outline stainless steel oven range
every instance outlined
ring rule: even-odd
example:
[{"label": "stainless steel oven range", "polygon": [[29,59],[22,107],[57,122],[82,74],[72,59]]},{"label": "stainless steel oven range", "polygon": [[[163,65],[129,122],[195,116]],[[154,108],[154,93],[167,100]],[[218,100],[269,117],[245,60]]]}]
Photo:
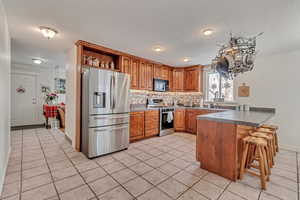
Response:
[{"label": "stainless steel oven range", "polygon": [[174,110],[176,110],[172,107],[163,107],[161,108],[160,109],[160,132],[159,136],[162,136],[167,135],[173,133],[174,133]]}]

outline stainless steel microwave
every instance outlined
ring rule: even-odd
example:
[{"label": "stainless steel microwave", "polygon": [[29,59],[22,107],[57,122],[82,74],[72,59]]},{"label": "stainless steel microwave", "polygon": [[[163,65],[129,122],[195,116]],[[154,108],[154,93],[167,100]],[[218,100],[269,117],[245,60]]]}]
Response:
[{"label": "stainless steel microwave", "polygon": [[153,79],[153,90],[155,91],[164,92],[169,90],[169,81],[167,80],[157,79]]}]

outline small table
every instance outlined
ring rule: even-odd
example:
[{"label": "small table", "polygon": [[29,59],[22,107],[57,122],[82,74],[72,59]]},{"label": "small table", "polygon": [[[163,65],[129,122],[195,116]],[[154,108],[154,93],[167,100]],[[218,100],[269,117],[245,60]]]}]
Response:
[{"label": "small table", "polygon": [[56,105],[52,105],[44,104],[43,107],[43,114],[45,117],[46,121],[45,125],[47,129],[50,128],[49,122],[49,118],[56,118],[58,114],[58,106]]}]

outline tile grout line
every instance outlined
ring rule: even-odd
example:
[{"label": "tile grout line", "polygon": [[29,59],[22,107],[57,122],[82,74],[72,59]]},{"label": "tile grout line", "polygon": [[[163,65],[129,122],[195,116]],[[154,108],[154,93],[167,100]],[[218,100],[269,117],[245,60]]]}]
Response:
[{"label": "tile grout line", "polygon": [[[79,171],[76,167],[76,166],[66,153],[64,149],[61,146],[57,141],[58,140],[54,137],[52,132],[48,130],[48,133],[53,137],[56,142],[57,143],[58,143],[59,147],[63,152],[64,154],[71,163],[76,171],[77,171],[78,175],[81,177],[84,182],[92,192],[95,196],[96,199],[99,200],[98,196],[97,195],[92,189],[90,186],[83,177]],[[74,189],[82,187],[82,185],[79,186],[69,190],[70,191]],[[95,197],[90,198],[92,199]],[[68,178],[67,176],[66,178]],[[66,190],[65,192],[67,192]],[[54,184],[55,186],[55,183]],[[59,197],[59,194],[58,195]]]},{"label": "tile grout line", "polygon": [[35,134],[38,139],[39,143],[41,147],[41,149],[43,153],[45,161],[51,177],[53,185],[57,194],[59,200],[61,199],[59,195],[58,191],[55,184],[54,185],[54,180],[51,170],[49,166],[49,164],[46,158],[45,151],[44,153],[44,148],[41,143],[41,141],[39,135],[37,135],[37,131],[35,128]]}]

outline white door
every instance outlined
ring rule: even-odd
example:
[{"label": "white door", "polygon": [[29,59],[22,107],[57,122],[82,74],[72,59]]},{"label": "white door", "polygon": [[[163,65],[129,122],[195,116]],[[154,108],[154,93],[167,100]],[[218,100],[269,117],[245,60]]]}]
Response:
[{"label": "white door", "polygon": [[11,120],[12,126],[16,126],[31,125],[37,124],[37,113],[36,100],[37,102],[36,95],[36,75],[17,73],[12,73],[11,80]]}]

